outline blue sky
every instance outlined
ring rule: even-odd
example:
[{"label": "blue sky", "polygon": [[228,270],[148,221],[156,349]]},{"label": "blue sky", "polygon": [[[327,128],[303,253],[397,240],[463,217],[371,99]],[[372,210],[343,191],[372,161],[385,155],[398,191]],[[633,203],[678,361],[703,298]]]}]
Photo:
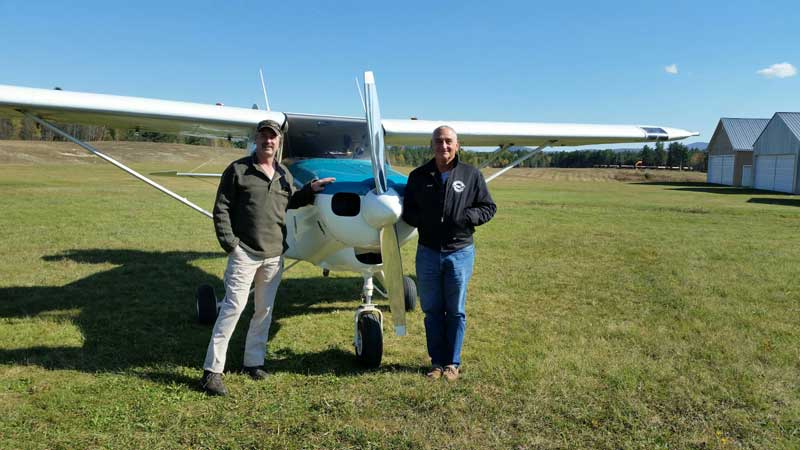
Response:
[{"label": "blue sky", "polygon": [[[788,76],[800,63],[800,10],[790,1],[556,2],[346,2],[202,2],[64,2],[0,0],[0,84],[117,94],[249,107],[263,102],[257,68],[263,67],[273,110],[350,115],[362,115],[354,78],[365,70],[375,71],[383,117],[400,118],[414,116],[427,119],[656,124],[702,132],[697,140],[708,141],[719,117],[769,117],[776,111],[800,111],[800,75]],[[770,77],[756,72],[784,62],[790,64]]]}]

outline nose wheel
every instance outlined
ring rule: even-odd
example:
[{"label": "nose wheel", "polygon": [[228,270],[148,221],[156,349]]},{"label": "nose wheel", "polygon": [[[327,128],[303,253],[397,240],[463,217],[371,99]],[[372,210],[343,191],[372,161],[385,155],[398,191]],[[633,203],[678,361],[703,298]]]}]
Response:
[{"label": "nose wheel", "polygon": [[381,362],[383,349],[383,313],[371,303],[374,287],[372,274],[365,274],[363,290],[362,296],[363,302],[355,312],[354,343],[356,358],[359,364],[367,368],[375,368],[379,367]]},{"label": "nose wheel", "polygon": [[367,368],[375,368],[379,367],[381,362],[383,349],[382,318],[380,311],[376,309],[373,311],[361,311],[356,313],[356,326],[354,343],[356,356],[359,364]]}]

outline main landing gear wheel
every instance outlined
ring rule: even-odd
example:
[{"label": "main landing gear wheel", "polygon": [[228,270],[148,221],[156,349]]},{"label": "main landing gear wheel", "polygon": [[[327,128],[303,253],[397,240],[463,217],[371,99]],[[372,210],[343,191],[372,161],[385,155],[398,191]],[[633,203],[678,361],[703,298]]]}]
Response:
[{"label": "main landing gear wheel", "polygon": [[377,317],[373,314],[362,314],[358,319],[355,343],[355,351],[358,362],[365,367],[370,368],[376,368],[380,366],[382,356],[383,344],[381,323]]},{"label": "main landing gear wheel", "polygon": [[196,292],[196,307],[198,320],[201,324],[208,325],[212,325],[215,323],[218,313],[218,306],[216,296],[213,287],[207,284],[199,287]]},{"label": "main landing gear wheel", "polygon": [[416,286],[413,280],[409,276],[404,276],[403,280],[404,290],[404,294],[405,310],[408,312],[412,311],[416,309],[417,299],[417,291]]}]

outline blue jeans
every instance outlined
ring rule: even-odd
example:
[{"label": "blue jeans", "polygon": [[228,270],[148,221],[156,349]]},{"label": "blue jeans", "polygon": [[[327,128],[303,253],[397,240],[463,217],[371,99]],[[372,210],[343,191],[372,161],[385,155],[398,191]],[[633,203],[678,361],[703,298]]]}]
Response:
[{"label": "blue jeans", "polygon": [[466,301],[467,285],[472,274],[474,261],[474,245],[452,252],[441,252],[419,244],[416,256],[416,271],[422,310],[425,315],[424,321],[428,353],[434,366],[461,365],[461,352],[466,326]]}]

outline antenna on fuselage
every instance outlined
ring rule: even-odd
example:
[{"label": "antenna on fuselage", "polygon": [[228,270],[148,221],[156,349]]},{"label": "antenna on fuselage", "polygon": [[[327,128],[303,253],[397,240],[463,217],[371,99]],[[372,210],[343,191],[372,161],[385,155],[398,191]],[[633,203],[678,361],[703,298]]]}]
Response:
[{"label": "antenna on fuselage", "polygon": [[366,106],[362,92],[358,79],[356,75],[355,80],[356,85],[361,101],[362,107],[365,113],[366,113]]},{"label": "antenna on fuselage", "polygon": [[262,87],[263,94],[265,99],[266,109],[267,111],[271,111],[270,105],[269,103],[266,89],[263,74],[263,72],[261,68],[259,68],[259,74]]}]

